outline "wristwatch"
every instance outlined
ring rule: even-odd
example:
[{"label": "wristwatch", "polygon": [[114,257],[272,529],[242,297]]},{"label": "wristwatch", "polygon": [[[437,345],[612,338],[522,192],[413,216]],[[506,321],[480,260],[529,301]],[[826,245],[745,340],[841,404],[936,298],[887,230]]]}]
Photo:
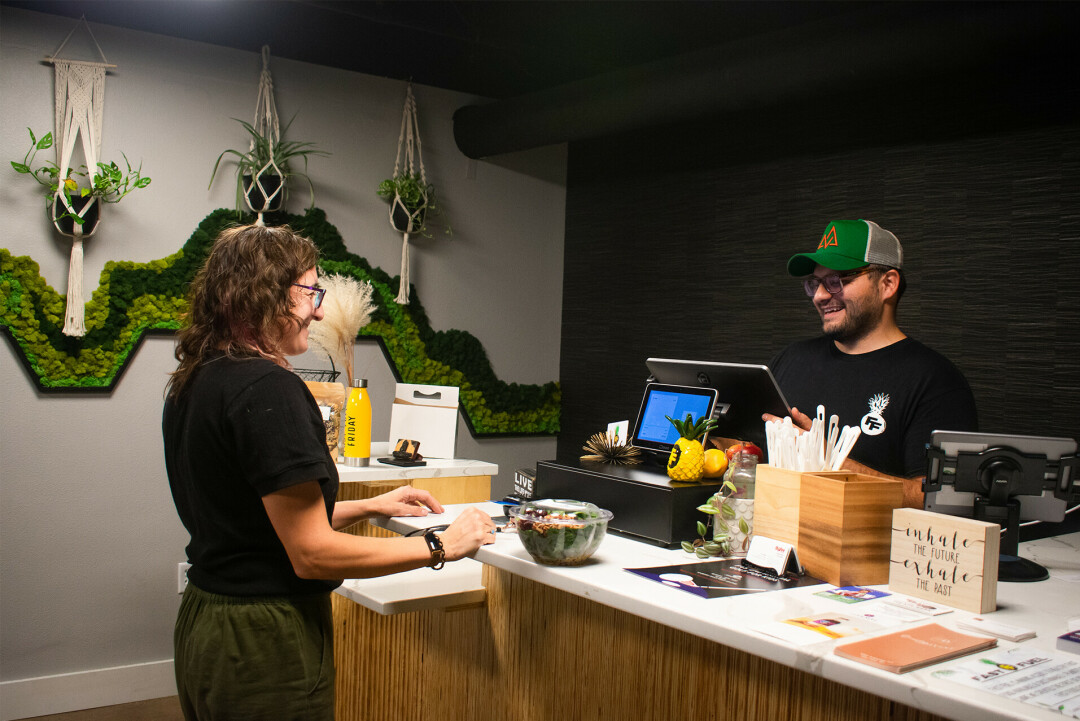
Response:
[{"label": "wristwatch", "polygon": [[428,530],[423,536],[428,546],[431,556],[430,567],[435,570],[441,569],[445,564],[445,551],[441,540],[434,530]]}]

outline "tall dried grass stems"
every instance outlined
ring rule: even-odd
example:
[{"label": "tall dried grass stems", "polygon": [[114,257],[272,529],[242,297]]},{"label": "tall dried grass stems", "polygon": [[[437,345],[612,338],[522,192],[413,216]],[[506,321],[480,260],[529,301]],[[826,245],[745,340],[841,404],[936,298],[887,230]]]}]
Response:
[{"label": "tall dried grass stems", "polygon": [[336,366],[345,370],[347,386],[351,386],[353,379],[353,346],[359,330],[369,323],[375,306],[372,300],[373,288],[369,282],[362,282],[350,277],[339,275],[331,275],[320,279],[320,285],[327,290],[323,302],[324,318],[319,322],[312,323],[309,332],[309,343],[315,347],[324,350],[331,358]]}]

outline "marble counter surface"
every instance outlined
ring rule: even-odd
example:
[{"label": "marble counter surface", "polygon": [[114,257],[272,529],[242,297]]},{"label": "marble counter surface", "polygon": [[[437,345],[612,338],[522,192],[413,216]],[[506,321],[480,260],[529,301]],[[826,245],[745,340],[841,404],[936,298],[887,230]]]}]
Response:
[{"label": "marble counter surface", "polygon": [[390,615],[433,609],[445,610],[483,603],[486,598],[486,592],[482,583],[481,563],[470,559],[463,559],[459,562],[448,564],[442,569],[421,568],[406,572],[368,579],[348,579],[337,589],[337,593],[379,614]]},{"label": "marble counter surface", "polygon": [[[496,543],[479,549],[476,560],[546,585],[792,667],[920,709],[956,719],[978,718],[1023,721],[1065,718],[1056,713],[932,677],[932,670],[957,663],[953,661],[903,674],[894,674],[836,656],[832,651],[838,641],[828,640],[806,646],[796,646],[753,630],[764,623],[812,614],[842,613],[835,601],[813,595],[824,587],[814,586],[709,600],[629,573],[623,569],[674,564],[695,560],[680,550],[667,550],[609,534],[592,559],[581,567],[552,567],[535,564],[514,533],[498,533]],[[998,587],[998,609],[991,618],[1036,630],[1037,637],[1022,644],[1026,647],[1052,651],[1057,636],[1065,632],[1067,620],[1080,615],[1080,533],[1022,544],[1021,554],[1050,568],[1051,578],[1043,582],[1023,584],[1000,583]],[[444,514],[417,519],[393,518],[379,524],[399,533],[452,520],[465,506],[448,506]],[[934,621],[954,629],[956,621],[975,614],[957,610],[935,617]],[[500,505],[476,504],[494,516],[503,514]],[[1019,645],[1000,640],[1000,649]]]},{"label": "marble counter surface", "polygon": [[391,451],[389,442],[372,442],[370,465],[361,467],[346,466],[342,463],[336,464],[341,483],[379,483],[389,481],[407,481],[416,479],[473,476],[495,476],[498,472],[498,465],[484,461],[461,459],[424,458],[426,466],[404,467],[377,462],[377,457],[390,457]]}]

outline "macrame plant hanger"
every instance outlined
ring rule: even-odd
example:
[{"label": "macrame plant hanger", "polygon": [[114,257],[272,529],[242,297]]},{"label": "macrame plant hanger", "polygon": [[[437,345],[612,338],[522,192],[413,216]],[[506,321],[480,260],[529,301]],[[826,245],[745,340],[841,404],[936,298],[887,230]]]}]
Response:
[{"label": "macrame plant hanger", "polygon": [[[411,213],[397,193],[390,205],[389,214],[391,226],[403,232],[399,292],[395,300],[399,304],[407,305],[409,301],[410,284],[409,273],[409,236],[413,231],[422,229],[424,216],[428,203],[426,174],[424,169],[418,123],[416,102],[409,82],[404,106],[393,175],[395,181],[402,172],[401,163],[404,149],[405,163],[404,174],[409,175],[417,175],[416,169],[418,165],[422,202]],[[393,223],[397,207],[408,219],[406,226],[403,230]]]},{"label": "macrame plant hanger", "polygon": [[[58,187],[53,200],[54,211],[61,208],[84,219],[92,207],[101,203],[92,194],[78,211],[64,191],[64,181],[70,168],[76,140],[80,139],[88,175],[92,178],[100,156],[104,95],[105,69],[117,67],[108,63],[84,16],[80,20],[101,56],[102,62],[68,60],[57,57],[79,25],[75,26],[54,53],[45,59],[54,65],[55,119],[54,143],[57,153]],[[62,331],[66,336],[81,337],[85,334],[82,281],[83,271],[83,241],[95,232],[100,223],[96,224],[84,235],[82,223],[73,222],[71,234],[62,231],[58,220],[54,219],[54,226],[63,234],[72,238],[64,326]],[[99,219],[101,209],[97,207]]]},{"label": "macrame plant hanger", "polygon": [[[285,190],[285,175],[277,165],[274,156],[274,151],[280,141],[280,127],[273,94],[273,83],[269,67],[270,53],[270,46],[263,46],[262,51],[263,66],[260,75],[256,108],[253,126],[259,136],[266,139],[268,162],[255,172],[252,177],[252,186],[244,194],[245,203],[258,216],[256,225],[265,226],[263,214],[271,209],[278,199],[284,202]],[[262,182],[264,175],[279,177],[278,185],[269,192]],[[251,198],[253,188],[258,188],[264,204],[257,208],[253,206]],[[256,140],[252,136],[249,148],[254,152]]]}]

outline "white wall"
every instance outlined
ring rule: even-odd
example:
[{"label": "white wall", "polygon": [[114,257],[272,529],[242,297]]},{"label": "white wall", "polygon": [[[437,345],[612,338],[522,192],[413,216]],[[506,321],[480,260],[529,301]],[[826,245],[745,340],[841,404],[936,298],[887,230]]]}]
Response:
[{"label": "white wall", "polygon": [[[164,382],[173,365],[171,338],[147,339],[111,395],[38,394],[7,339],[0,343],[0,715],[7,719],[167,694],[173,618],[177,607],[176,572],[187,538],[169,497],[161,449],[159,423]],[[451,113],[474,97],[416,86],[425,166],[440,193],[454,236],[417,241],[412,251],[411,277],[434,329],[463,329],[481,339],[498,377],[509,382],[540,383],[558,379],[566,156],[562,146],[477,162],[461,156],[453,142]],[[231,206],[234,190],[228,173],[207,190],[212,163],[221,149],[246,147],[243,131],[231,118],[252,119],[261,60],[255,54],[92,24],[96,40],[115,67],[106,79],[102,157],[119,159],[122,149],[154,182],[105,211],[101,228],[86,244],[84,288],[88,300],[106,260],[151,261],[176,251],[211,209]],[[402,82],[276,59],[271,60],[277,106],[283,122],[297,113],[289,137],[316,142],[333,156],[312,159],[309,170],[317,190],[317,202],[354,252],[395,276],[400,263],[400,238],[389,227],[375,185],[392,172],[405,88]],[[38,261],[45,280],[62,295],[66,288],[69,245],[48,223],[38,186],[12,172],[7,161],[21,159],[29,143],[26,126],[42,134],[53,126],[53,68],[42,62],[73,28],[72,20],[3,7],[0,15],[0,246]],[[461,422],[457,455],[498,462],[497,494],[508,490],[514,469],[555,455],[553,438],[473,440]],[[386,439],[393,380],[375,345],[358,347],[357,374],[372,378],[376,439]],[[93,46],[79,29],[62,55],[93,60]],[[155,684],[126,667],[164,670]],[[300,213],[307,199],[301,193],[292,197],[289,210]]]}]

